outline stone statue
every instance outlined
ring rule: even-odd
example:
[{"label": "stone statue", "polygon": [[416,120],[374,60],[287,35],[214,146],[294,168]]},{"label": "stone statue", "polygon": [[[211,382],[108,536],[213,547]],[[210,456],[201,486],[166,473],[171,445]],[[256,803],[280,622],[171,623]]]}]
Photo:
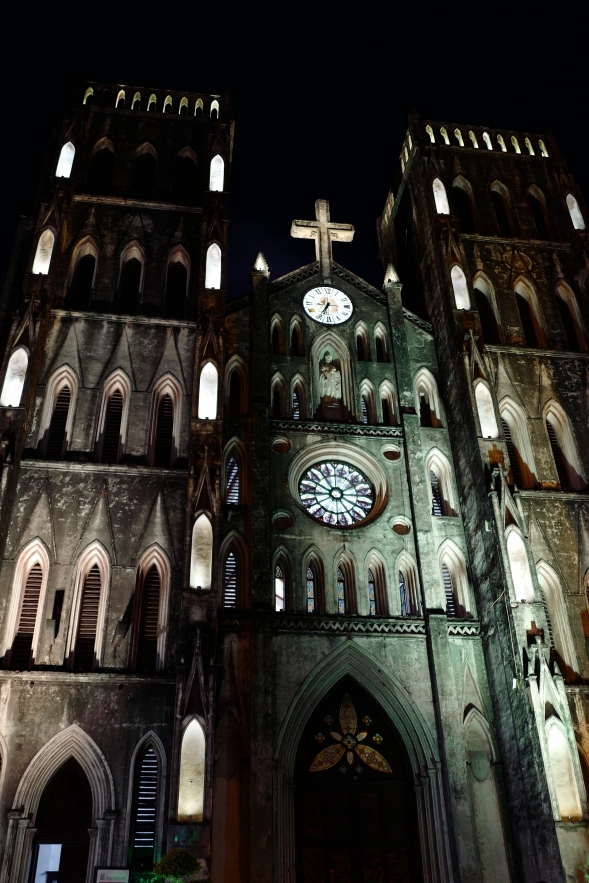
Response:
[{"label": "stone statue", "polygon": [[319,364],[319,382],[321,397],[326,403],[340,403],[342,396],[342,382],[341,373],[333,359],[329,351],[325,351],[323,358]]}]

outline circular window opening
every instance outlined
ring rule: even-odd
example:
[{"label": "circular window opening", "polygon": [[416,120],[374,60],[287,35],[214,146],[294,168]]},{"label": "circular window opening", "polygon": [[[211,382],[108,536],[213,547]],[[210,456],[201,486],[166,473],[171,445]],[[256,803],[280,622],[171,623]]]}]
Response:
[{"label": "circular window opening", "polygon": [[383,452],[383,456],[387,459],[391,461],[396,461],[400,459],[401,455],[400,451],[397,449],[388,449]]},{"label": "circular window opening", "polygon": [[326,460],[314,464],[304,472],[299,481],[299,493],[302,504],[313,518],[327,525],[339,527],[348,527],[363,521],[374,507],[375,497],[374,488],[368,478],[356,467],[351,464],[335,460]]},{"label": "circular window opening", "polygon": [[397,534],[403,536],[409,534],[411,529],[409,521],[405,519],[398,518],[393,521],[392,526],[392,530]]},{"label": "circular window opening", "polygon": [[272,443],[272,450],[277,453],[285,453],[289,451],[291,447],[291,443],[285,438],[275,438]]},{"label": "circular window opening", "polygon": [[274,515],[273,520],[273,526],[277,529],[282,530],[287,528],[292,525],[292,517],[287,513],[281,512]]}]

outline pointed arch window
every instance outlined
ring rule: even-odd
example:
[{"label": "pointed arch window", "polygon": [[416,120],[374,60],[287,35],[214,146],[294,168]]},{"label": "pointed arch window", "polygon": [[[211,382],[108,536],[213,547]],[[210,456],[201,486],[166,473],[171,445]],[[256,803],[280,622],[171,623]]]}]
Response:
[{"label": "pointed arch window", "polygon": [[585,230],[586,225],[578,203],[575,197],[569,193],[566,197],[566,203],[574,229]]},{"label": "pointed arch window", "polygon": [[158,405],[154,450],[153,465],[160,468],[170,468],[171,462],[174,438],[173,439],[174,408],[171,396],[166,392],[161,398]]},{"label": "pointed arch window", "polygon": [[337,568],[337,612],[342,615],[346,613],[346,580],[344,572],[341,566]]},{"label": "pointed arch window", "polygon": [[47,459],[52,460],[61,460],[67,447],[67,429],[68,419],[71,401],[71,391],[69,385],[63,385],[57,394],[49,428],[46,452]]},{"label": "pointed arch window", "polygon": [[568,419],[562,410],[553,403],[546,414],[546,428],[560,484],[563,490],[585,490],[585,482],[582,476],[582,471],[570,425]]},{"label": "pointed arch window", "polygon": [[502,425],[503,433],[505,438],[511,467],[513,482],[519,487],[526,487],[523,481],[521,462],[521,458],[513,439],[510,427],[506,420],[502,419]]},{"label": "pointed arch window", "polygon": [[26,670],[30,668],[33,662],[33,641],[36,628],[39,609],[39,604],[43,583],[43,573],[40,563],[37,562],[30,568],[25,585],[18,620],[17,630],[12,644],[11,661],[11,668],[17,670]]},{"label": "pointed arch window", "polygon": [[432,515],[437,517],[442,516],[456,516],[453,505],[451,486],[451,473],[449,464],[446,458],[437,450],[431,453],[427,459],[427,465],[430,481],[432,508]]},{"label": "pointed arch window", "polygon": [[219,155],[212,158],[210,165],[210,174],[209,187],[210,191],[215,191],[222,192],[224,188],[224,159]]},{"label": "pointed arch window", "polygon": [[451,272],[451,278],[453,289],[456,309],[461,310],[466,310],[470,309],[470,299],[466,277],[462,268],[458,265],[453,265]]},{"label": "pointed arch window", "polygon": [[537,323],[528,300],[521,294],[516,291],[516,301],[521,322],[524,338],[524,344],[526,347],[539,348],[539,341],[537,331]]},{"label": "pointed arch window", "polygon": [[223,590],[223,606],[226,608],[236,608],[238,599],[238,564],[236,556],[234,552],[230,551],[225,560]]},{"label": "pointed arch window", "polygon": [[376,327],[375,335],[376,359],[378,363],[389,363],[390,359],[389,357],[387,335],[381,325]]},{"label": "pointed arch window", "polygon": [[48,275],[51,261],[55,238],[53,233],[50,229],[46,229],[42,233],[39,238],[32,269],[32,274]]},{"label": "pointed arch window", "polygon": [[70,292],[70,300],[74,309],[88,309],[94,283],[96,268],[96,256],[89,252],[78,258],[74,272]]},{"label": "pointed arch window", "polygon": [[229,408],[231,416],[237,416],[241,414],[242,390],[241,378],[238,370],[234,369],[230,375],[229,388]]},{"label": "pointed arch window", "polygon": [[374,390],[369,381],[365,380],[361,383],[360,391],[361,393],[361,415],[362,423],[366,425],[375,425],[377,421],[376,418],[375,395]]},{"label": "pointed arch window", "polygon": [[377,614],[376,585],[375,578],[372,569],[369,569],[367,574],[369,610],[369,615],[373,616]]},{"label": "pointed arch window", "polygon": [[356,340],[357,360],[363,362],[370,361],[370,350],[367,331],[362,327],[358,327],[356,334]]},{"label": "pointed arch window", "polygon": [[380,391],[380,395],[382,411],[382,421],[384,426],[393,426],[397,425],[394,389],[389,381],[385,381],[381,384]]},{"label": "pointed arch window", "polygon": [[284,324],[282,318],[278,315],[273,317],[271,324],[271,347],[273,355],[283,355],[285,351],[284,340],[285,331],[284,330]]},{"label": "pointed arch window", "polygon": [[9,360],[0,398],[0,406],[7,407],[19,407],[28,366],[28,352],[22,347],[20,347],[12,353]]},{"label": "pointed arch window", "polygon": [[181,260],[173,260],[168,264],[168,268],[166,281],[165,304],[165,314],[166,318],[184,319],[185,315],[186,298],[188,279],[187,269]]},{"label": "pointed arch window", "polygon": [[69,178],[71,174],[71,171],[75,155],[75,147],[71,141],[63,145],[61,149],[56,169],[55,176],[58,177]]},{"label": "pointed arch window", "polygon": [[283,419],[285,416],[285,398],[286,394],[284,380],[279,376],[274,376],[272,384],[272,395],[271,399],[272,403],[272,417],[275,419]]},{"label": "pointed arch window", "polygon": [[581,324],[576,301],[573,293],[567,285],[563,284],[557,288],[556,295],[556,300],[565,334],[568,349],[572,352],[580,352],[584,347],[584,336],[581,330]]},{"label": "pointed arch window", "polygon": [[226,503],[237,506],[240,502],[240,472],[239,463],[236,457],[232,456],[228,458],[226,468]]},{"label": "pointed arch window", "polygon": [[111,190],[115,159],[113,151],[107,147],[102,147],[93,154],[90,165],[87,184],[89,192],[101,195],[106,195]]},{"label": "pointed arch window", "polygon": [[132,809],[132,827],[130,841],[131,860],[130,864],[132,868],[150,871],[156,859],[156,831],[158,804],[159,780],[160,779],[158,757],[152,745],[148,745],[137,758],[135,766],[134,783],[134,791]]},{"label": "pointed arch window", "polygon": [[544,196],[540,190],[535,186],[528,189],[527,195],[528,203],[534,222],[538,239],[545,240],[550,240],[549,223]]},{"label": "pointed arch window", "polygon": [[485,382],[481,380],[477,384],[475,388],[475,397],[481,432],[482,437],[493,439],[499,435],[492,396],[488,386]]},{"label": "pointed arch window", "polygon": [[398,575],[401,611],[401,616],[409,616],[411,613],[411,607],[405,576],[402,570],[398,570]]},{"label": "pointed arch window", "polygon": [[210,518],[203,512],[196,520],[193,527],[190,572],[190,588],[197,588],[207,591],[211,589],[212,581],[213,530]]},{"label": "pointed arch window", "polygon": [[100,460],[104,463],[117,463],[119,459],[121,446],[121,433],[124,401],[121,390],[117,388],[109,397],[107,402],[101,455]]},{"label": "pointed arch window", "polygon": [[442,182],[439,178],[435,178],[432,183],[432,187],[436,209],[437,214],[444,215],[449,215],[450,212],[448,200],[445,188]]},{"label": "pointed arch window", "polygon": [[455,585],[448,567],[446,563],[442,562],[441,568],[443,585],[446,599],[446,605],[447,615],[451,617],[456,617],[455,589]]},{"label": "pointed arch window", "polygon": [[508,238],[513,238],[515,234],[509,194],[505,186],[496,181],[491,187],[491,196],[499,233],[501,237]]},{"label": "pointed arch window", "polygon": [[275,599],[274,608],[277,613],[285,610],[285,575],[283,567],[279,564],[275,565],[274,584],[274,597]]},{"label": "pointed arch window", "polygon": [[515,597],[515,601],[524,601],[532,604],[535,600],[535,593],[527,552],[524,541],[519,532],[514,527],[507,533],[507,550]]},{"label": "pointed arch window", "polygon": [[293,324],[291,331],[291,338],[290,355],[297,356],[304,355],[304,351],[302,345],[302,333],[298,324]]},{"label": "pointed arch window", "polygon": [[468,184],[469,189],[461,182],[455,181],[452,186],[452,194],[454,205],[460,226],[461,232],[465,234],[476,234],[476,230],[475,213],[471,188]]},{"label": "pointed arch window", "polygon": [[142,263],[137,257],[133,257],[125,261],[122,268],[120,280],[120,307],[121,313],[129,315],[136,315],[138,308],[138,303],[143,270]]},{"label": "pointed arch window", "polygon": [[215,420],[217,418],[218,392],[218,373],[217,369],[213,363],[209,361],[201,368],[199,387],[198,414],[199,419]]},{"label": "pointed arch window", "polygon": [[198,198],[198,178],[196,158],[193,152],[190,148],[185,148],[176,158],[174,171],[173,188],[173,199],[176,204],[183,205],[195,205]]},{"label": "pointed arch window", "polygon": [[84,580],[77,627],[73,664],[74,671],[83,672],[93,671],[97,660],[95,655],[98,623],[101,597],[101,575],[98,564],[94,564],[88,572]]},{"label": "pointed arch window", "polygon": [[474,293],[484,339],[486,343],[497,345],[501,343],[498,324],[488,296],[482,289],[482,284],[479,280],[474,290]]},{"label": "pointed arch window", "polygon": [[420,421],[420,425],[426,427],[442,427],[440,402],[436,380],[431,373],[425,367],[418,372],[415,379],[416,391],[419,405]]},{"label": "pointed arch window", "polygon": [[297,389],[293,389],[292,408],[292,416],[294,420],[301,420],[301,413],[299,397]]},{"label": "pointed arch window", "polygon": [[155,562],[146,572],[138,574],[138,582],[135,602],[136,608],[134,633],[136,634],[134,671],[145,673],[152,673],[156,671],[158,666],[158,638],[160,618],[161,586],[161,577]]},{"label": "pointed arch window", "polygon": [[309,565],[306,572],[306,596],[307,612],[311,613],[315,612],[316,598],[316,579],[313,567]]},{"label": "pointed arch window", "polygon": [[210,289],[221,289],[222,253],[218,243],[212,243],[209,247],[206,254],[206,263],[205,288]]},{"label": "pointed arch window", "polygon": [[212,100],[210,108],[210,115],[211,119],[218,119],[219,115],[219,102],[216,100]]},{"label": "pointed arch window", "polygon": [[500,406],[502,428],[506,443],[511,469],[511,479],[520,488],[531,488],[536,485],[535,466],[532,448],[527,427],[527,421],[523,412],[512,400],[504,399]]},{"label": "pointed arch window", "polygon": [[130,196],[141,199],[150,199],[153,193],[156,168],[156,159],[152,151],[149,146],[140,148],[134,159],[130,185]]},{"label": "pointed arch window", "polygon": [[184,731],[181,744],[179,777],[178,808],[177,817],[179,822],[201,822],[203,818],[204,806],[205,760],[205,735],[203,729],[198,720],[192,719]]}]

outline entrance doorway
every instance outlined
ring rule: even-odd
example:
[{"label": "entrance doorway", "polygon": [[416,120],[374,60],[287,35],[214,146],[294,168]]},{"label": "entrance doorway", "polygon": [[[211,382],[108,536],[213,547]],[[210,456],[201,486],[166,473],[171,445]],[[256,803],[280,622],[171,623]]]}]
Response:
[{"label": "entrance doorway", "polygon": [[297,832],[297,883],[419,883],[422,879],[417,818],[412,774],[403,744],[382,711],[352,679],[344,679],[319,703],[304,731],[297,754],[295,788]]},{"label": "entrance doorway", "polygon": [[54,775],[44,790],[37,814],[37,833],[34,843],[29,883],[85,883],[89,850],[89,830],[92,826],[92,796],[88,781],[81,767],[74,759],[69,759]]}]

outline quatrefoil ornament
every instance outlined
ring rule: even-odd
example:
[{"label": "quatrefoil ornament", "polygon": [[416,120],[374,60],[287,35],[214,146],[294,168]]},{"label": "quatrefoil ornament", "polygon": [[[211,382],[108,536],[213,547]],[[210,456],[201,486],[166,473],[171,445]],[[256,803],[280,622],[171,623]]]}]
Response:
[{"label": "quatrefoil ornament", "polygon": [[[368,735],[368,731],[356,732],[358,723],[356,711],[349,695],[346,693],[343,698],[339,713],[340,733],[334,730],[330,731],[331,736],[336,742],[320,751],[311,765],[310,771],[324,771],[336,765],[345,753],[349,766],[354,763],[354,753],[370,768],[382,773],[391,773],[391,769],[388,763],[382,755],[372,747],[362,744]],[[373,722],[368,718],[364,718],[364,722],[368,721]]]}]

